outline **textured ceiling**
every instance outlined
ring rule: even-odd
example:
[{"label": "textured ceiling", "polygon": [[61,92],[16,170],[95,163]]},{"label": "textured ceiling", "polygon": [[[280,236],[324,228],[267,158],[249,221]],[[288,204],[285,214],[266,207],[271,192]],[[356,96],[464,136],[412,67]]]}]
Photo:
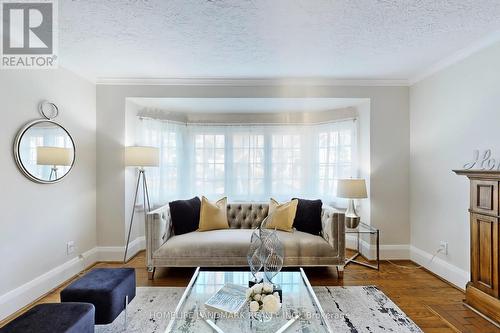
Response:
[{"label": "textured ceiling", "polygon": [[129,0],[59,0],[59,52],[61,65],[91,79],[101,78],[242,77],[318,77],[349,79],[409,79],[435,63],[491,33],[500,30],[500,0]]}]

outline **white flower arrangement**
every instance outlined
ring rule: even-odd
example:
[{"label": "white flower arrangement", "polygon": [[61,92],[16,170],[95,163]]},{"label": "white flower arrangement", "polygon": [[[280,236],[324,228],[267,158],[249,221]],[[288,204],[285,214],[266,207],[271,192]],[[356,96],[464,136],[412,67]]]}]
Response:
[{"label": "white flower arrangement", "polygon": [[250,312],[254,313],[260,311],[271,313],[277,313],[281,308],[280,298],[278,292],[273,292],[273,285],[269,283],[259,283],[247,289],[246,294],[247,299],[250,301],[249,308],[250,308]]}]

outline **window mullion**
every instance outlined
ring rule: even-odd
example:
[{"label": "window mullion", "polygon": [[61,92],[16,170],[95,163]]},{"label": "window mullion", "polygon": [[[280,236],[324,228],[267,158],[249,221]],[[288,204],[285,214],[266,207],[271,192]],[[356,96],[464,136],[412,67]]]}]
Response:
[{"label": "window mullion", "polygon": [[267,128],[266,129],[264,135],[264,192],[263,196],[271,198],[272,194],[272,136]]},{"label": "window mullion", "polygon": [[234,198],[235,189],[235,185],[234,178],[234,172],[233,143],[233,138],[232,134],[231,134],[226,131],[225,136],[224,159],[224,172],[225,176],[224,183],[224,187],[226,195],[230,199]]},{"label": "window mullion", "polygon": [[[192,182],[193,184],[194,173],[192,169],[193,167],[194,144],[192,141],[189,129],[187,126],[182,128],[181,135],[182,141],[181,145],[177,149],[178,154],[179,178],[179,188],[181,190],[180,194],[184,197],[191,195],[190,191],[193,187]],[[183,187],[180,183],[181,179],[184,183],[185,182]],[[193,149],[193,152],[190,150]]]}]

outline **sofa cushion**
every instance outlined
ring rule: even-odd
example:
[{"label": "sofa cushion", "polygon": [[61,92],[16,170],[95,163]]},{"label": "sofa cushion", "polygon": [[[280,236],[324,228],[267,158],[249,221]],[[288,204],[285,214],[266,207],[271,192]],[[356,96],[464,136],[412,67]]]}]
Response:
[{"label": "sofa cushion", "polygon": [[228,229],[229,227],[227,216],[227,197],[222,198],[215,202],[210,202],[207,198],[203,196],[202,199],[200,213],[200,217],[198,231],[206,231],[224,229]]},{"label": "sofa cushion", "polygon": [[278,235],[284,246],[285,253],[285,257],[301,258],[312,257],[332,257],[337,255],[337,253],[323,237],[314,235],[300,231],[296,231],[292,233],[278,231]]},{"label": "sofa cushion", "polygon": [[271,197],[269,207],[269,214],[264,223],[263,222],[263,227],[270,229],[276,229],[289,232],[293,231],[293,223],[295,216],[297,208],[298,200],[292,200],[288,202],[281,204]]},{"label": "sofa cushion", "polygon": [[254,229],[260,226],[263,220],[267,217],[268,213],[268,203],[251,202],[251,203],[245,202],[247,203],[229,203],[227,206],[227,215],[228,221],[230,228],[243,229]]},{"label": "sofa cushion", "polygon": [[190,233],[172,237],[152,255],[159,258],[167,256],[170,257],[210,257],[231,256],[235,257],[242,256],[246,256],[249,247],[251,235],[253,231],[252,229],[225,229],[221,230],[216,230],[201,232],[196,231]]},{"label": "sofa cushion", "polygon": [[188,200],[179,200],[170,202],[169,205],[173,228],[174,234],[179,235],[194,231],[198,228],[199,221],[200,217],[200,209],[201,201],[197,196],[193,198]]},{"label": "sofa cushion", "polygon": [[296,230],[306,232],[315,235],[319,235],[322,230],[321,214],[322,210],[322,200],[315,200],[297,199],[298,203],[297,210],[293,224],[293,225]]},{"label": "sofa cushion", "polygon": [[[202,232],[194,232],[186,234],[173,236],[153,254],[153,258],[194,258],[197,263],[199,258],[235,257],[246,258],[249,247],[250,241],[253,229],[227,229],[225,230],[217,230]],[[279,238],[284,245],[285,257],[316,257],[335,256],[334,249],[321,237],[298,231],[293,233],[277,231]]]}]

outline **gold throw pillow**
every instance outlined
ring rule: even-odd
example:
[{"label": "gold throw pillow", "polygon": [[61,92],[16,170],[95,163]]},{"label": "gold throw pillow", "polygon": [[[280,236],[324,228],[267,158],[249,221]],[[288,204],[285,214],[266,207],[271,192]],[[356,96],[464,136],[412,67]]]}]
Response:
[{"label": "gold throw pillow", "polygon": [[295,218],[298,202],[297,198],[288,202],[281,204],[272,198],[271,198],[269,206],[269,211],[268,216],[266,219],[264,227],[268,229],[276,229],[289,232],[293,231],[293,223]]},{"label": "gold throw pillow", "polygon": [[227,196],[221,199],[214,203],[210,202],[206,197],[202,196],[199,225],[198,231],[205,231],[223,229],[228,229],[229,227],[227,216]]}]

